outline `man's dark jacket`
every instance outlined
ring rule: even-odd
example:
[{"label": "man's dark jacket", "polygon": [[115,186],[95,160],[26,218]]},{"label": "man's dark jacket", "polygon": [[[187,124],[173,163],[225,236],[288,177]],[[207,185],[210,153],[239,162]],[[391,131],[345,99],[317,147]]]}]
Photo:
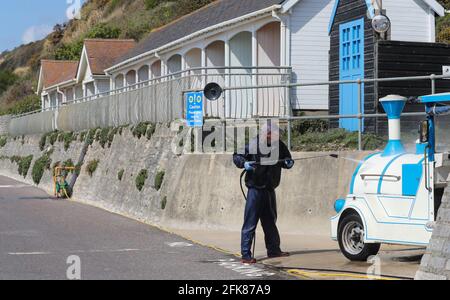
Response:
[{"label": "man's dark jacket", "polygon": [[[244,154],[234,154],[233,159],[234,163],[238,168],[243,169],[246,162],[255,162],[259,163],[263,162],[263,165],[255,164],[255,171],[247,172],[245,180],[247,188],[266,189],[275,189],[280,185],[282,169],[287,169],[284,160],[292,159],[291,154],[286,145],[281,141],[279,141],[278,145],[273,147],[265,146],[271,149],[271,153],[279,153],[278,157],[273,157],[269,154],[262,154],[259,146],[258,139],[254,139],[250,144],[246,145]],[[257,149],[256,154],[250,154],[250,149]],[[269,165],[265,164],[269,161]]]}]

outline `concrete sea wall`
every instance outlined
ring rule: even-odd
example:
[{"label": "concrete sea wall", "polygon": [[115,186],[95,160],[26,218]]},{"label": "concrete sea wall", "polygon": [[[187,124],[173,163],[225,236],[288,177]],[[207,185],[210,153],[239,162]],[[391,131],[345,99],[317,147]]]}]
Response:
[{"label": "concrete sea wall", "polygon": [[[133,135],[130,128],[122,128],[121,133],[116,133],[110,146],[102,146],[97,140],[89,147],[74,190],[73,200],[85,203],[151,223],[179,228],[208,228],[238,230],[241,226],[245,202],[240,189],[239,178],[241,171],[235,168],[230,155],[219,154],[215,155],[175,155],[172,150],[175,134],[167,125],[159,125],[149,141],[146,136],[139,139]],[[334,215],[333,206],[335,199],[345,196],[348,192],[348,186],[358,162],[341,159],[337,160],[330,157],[300,161],[293,170],[284,171],[282,183],[277,191],[279,220],[280,229],[286,232],[329,235],[329,218]],[[56,163],[71,160],[76,164],[80,156],[84,142],[79,138],[65,150],[63,141],[56,141],[52,147],[48,142],[42,152],[40,148],[41,135],[9,138],[7,143],[0,151],[0,174],[34,185],[31,173],[36,160],[49,151],[52,166]],[[30,155],[34,156],[26,177],[18,174],[18,164],[10,158],[16,156],[25,157]],[[39,186],[49,193],[53,193],[52,170],[46,169]],[[147,170],[147,178],[140,192],[136,185],[136,180],[142,170]],[[363,158],[367,153],[345,152],[340,155],[358,160]],[[87,171],[89,163],[98,160],[98,166],[92,176]],[[155,178],[163,173],[165,174],[161,189],[155,188]],[[292,153],[295,158],[317,156],[319,153]]]}]

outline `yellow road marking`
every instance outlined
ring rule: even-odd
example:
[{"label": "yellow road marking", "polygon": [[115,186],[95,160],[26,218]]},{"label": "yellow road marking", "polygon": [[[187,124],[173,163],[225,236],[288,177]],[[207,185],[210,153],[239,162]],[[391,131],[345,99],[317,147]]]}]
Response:
[{"label": "yellow road marking", "polygon": [[340,277],[357,279],[374,280],[383,280],[388,281],[399,280],[399,279],[388,277],[383,276],[365,275],[361,275],[349,273],[327,273],[312,271],[307,271],[296,269],[290,269],[292,270],[287,270],[288,273],[295,276],[305,277],[311,279],[315,276],[317,277],[338,278]]}]

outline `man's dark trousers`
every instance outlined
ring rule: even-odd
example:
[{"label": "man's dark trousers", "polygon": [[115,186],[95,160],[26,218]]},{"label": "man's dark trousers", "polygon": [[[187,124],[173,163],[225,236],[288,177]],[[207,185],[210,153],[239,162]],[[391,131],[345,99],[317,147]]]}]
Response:
[{"label": "man's dark trousers", "polygon": [[281,254],[280,243],[280,236],[276,225],[277,217],[276,195],[274,190],[265,188],[263,189],[249,188],[245,212],[244,223],[242,231],[242,255],[243,259],[252,259],[252,245],[258,223],[260,220],[265,236],[265,240],[268,256]]}]

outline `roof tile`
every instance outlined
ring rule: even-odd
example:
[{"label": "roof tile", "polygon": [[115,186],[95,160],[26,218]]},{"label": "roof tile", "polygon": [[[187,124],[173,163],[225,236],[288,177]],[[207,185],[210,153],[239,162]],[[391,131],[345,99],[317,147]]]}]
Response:
[{"label": "roof tile", "polygon": [[173,22],[152,32],[148,37],[144,39],[133,49],[124,55],[117,59],[113,65],[115,65],[141,54],[151,51],[189,35],[215,25],[270,7],[285,2],[282,0],[218,0],[204,7]]},{"label": "roof tile", "polygon": [[43,84],[44,88],[48,88],[58,84],[72,80],[76,78],[76,76],[78,65],[78,61],[66,61],[46,60],[42,60],[41,63],[42,68]]},{"label": "roof tile", "polygon": [[85,45],[89,61],[91,72],[95,75],[103,75],[106,73],[104,71],[113,65],[115,60],[122,56],[136,46],[136,42],[133,40],[124,40],[102,39],[85,39]]}]

